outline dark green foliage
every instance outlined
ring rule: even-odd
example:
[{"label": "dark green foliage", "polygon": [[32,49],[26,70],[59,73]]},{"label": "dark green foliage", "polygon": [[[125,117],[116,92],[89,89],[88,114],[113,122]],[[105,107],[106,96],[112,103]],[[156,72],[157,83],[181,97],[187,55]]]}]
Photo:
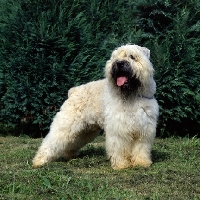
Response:
[{"label": "dark green foliage", "polygon": [[[199,46],[200,42],[199,36],[200,26],[198,18],[200,15],[199,9],[200,5],[197,0],[189,3],[179,3],[173,7],[173,9],[167,11],[161,8],[163,17],[167,17],[171,21],[168,26],[160,27],[163,31],[155,37],[154,37],[145,43],[153,47],[150,49],[154,52],[152,59],[156,69],[157,93],[157,97],[160,107],[159,133],[163,136],[172,134],[180,135],[191,134],[199,134],[200,128],[200,104],[199,100],[200,88],[200,61],[199,57],[200,55],[200,50]],[[161,30],[155,30],[156,34]],[[149,19],[151,16],[150,12],[149,14]],[[171,6],[169,3],[167,6]],[[155,13],[153,10],[151,12]]]},{"label": "dark green foliage", "polygon": [[43,135],[48,131],[51,120],[67,96],[67,92],[70,87],[102,78],[104,74],[103,70],[106,62],[114,48],[126,43],[133,43],[148,47],[151,51],[151,59],[156,70],[157,92],[156,96],[159,102],[161,115],[159,121],[158,134],[163,136],[171,134],[183,135],[188,134],[198,134],[200,130],[199,113],[200,96],[199,92],[200,88],[199,84],[200,42],[198,37],[200,32],[199,13],[200,4],[198,0],[175,2],[171,0],[165,1],[145,0],[137,2],[128,0],[124,1],[105,0],[101,1],[94,0],[90,2],[83,0],[66,0],[62,1],[50,0],[0,0],[0,103],[1,109],[0,120],[4,127],[11,126],[20,132],[35,136]]}]

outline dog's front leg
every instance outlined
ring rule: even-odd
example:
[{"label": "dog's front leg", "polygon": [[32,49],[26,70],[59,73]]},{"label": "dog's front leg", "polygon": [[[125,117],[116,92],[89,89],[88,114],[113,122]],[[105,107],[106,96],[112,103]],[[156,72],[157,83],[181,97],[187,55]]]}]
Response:
[{"label": "dog's front leg", "polygon": [[154,137],[150,138],[146,137],[142,138],[140,138],[135,141],[134,141],[132,149],[131,158],[131,162],[133,167],[140,166],[144,167],[148,167],[152,164],[151,155],[151,151]]},{"label": "dog's front leg", "polygon": [[108,133],[106,133],[106,150],[108,158],[109,158],[111,163],[111,167],[116,170],[117,170],[129,167],[131,165],[130,160],[130,154],[128,151],[127,146],[125,142],[124,140],[123,142],[123,138],[120,138],[114,135],[112,135]]}]

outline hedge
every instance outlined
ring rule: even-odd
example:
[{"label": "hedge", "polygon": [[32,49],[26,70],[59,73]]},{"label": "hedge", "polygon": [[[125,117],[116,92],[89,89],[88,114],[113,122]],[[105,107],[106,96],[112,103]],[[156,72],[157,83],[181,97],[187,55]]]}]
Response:
[{"label": "hedge", "polygon": [[2,0],[0,6],[0,104],[1,108],[0,119],[1,134],[27,134],[34,137],[43,136],[47,133],[53,117],[67,97],[67,91],[71,87],[102,78],[104,74],[103,70],[106,62],[114,48],[123,44],[130,43],[145,46],[151,50],[151,60],[156,71],[155,76],[157,87],[156,97],[160,106],[160,113],[157,136],[182,135],[198,135],[200,130],[200,92],[200,86],[199,82],[200,46],[199,36],[200,28],[200,5],[198,0],[175,2],[171,0],[165,1],[146,0],[135,2],[130,0],[122,1],[105,0],[99,1],[93,0],[89,3],[85,0]]}]

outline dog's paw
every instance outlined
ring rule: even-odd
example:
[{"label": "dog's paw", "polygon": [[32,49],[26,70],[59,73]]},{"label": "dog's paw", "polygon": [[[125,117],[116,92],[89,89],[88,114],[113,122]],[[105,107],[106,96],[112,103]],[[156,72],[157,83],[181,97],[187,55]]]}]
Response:
[{"label": "dog's paw", "polygon": [[48,161],[42,158],[35,157],[32,162],[32,168],[36,169],[37,168],[42,167],[45,163],[49,162]]},{"label": "dog's paw", "polygon": [[32,166],[33,169],[36,169],[43,166],[45,164],[37,163],[33,163]]},{"label": "dog's paw", "polygon": [[111,159],[111,167],[115,170],[119,170],[127,168],[131,166],[131,165],[130,161],[122,159],[119,159],[118,157],[117,161],[117,163],[115,159]]},{"label": "dog's paw", "polygon": [[33,163],[32,166],[33,169],[36,169],[43,166],[44,165],[38,165],[40,164]]},{"label": "dog's paw", "polygon": [[133,162],[132,161],[132,166],[135,167],[140,166],[145,167],[145,168],[150,166],[152,163],[152,161],[151,160],[147,160],[137,159]]},{"label": "dog's paw", "polygon": [[112,165],[111,167],[115,170],[119,170],[124,169],[130,167],[130,165]]}]

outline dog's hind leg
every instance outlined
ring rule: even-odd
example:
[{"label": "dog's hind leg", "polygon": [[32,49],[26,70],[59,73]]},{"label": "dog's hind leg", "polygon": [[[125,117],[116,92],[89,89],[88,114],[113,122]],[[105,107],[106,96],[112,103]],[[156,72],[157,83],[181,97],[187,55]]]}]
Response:
[{"label": "dog's hind leg", "polygon": [[69,137],[70,131],[69,126],[70,126],[72,122],[68,119],[67,118],[66,114],[61,111],[57,113],[52,123],[50,128],[50,132],[47,135],[43,140],[41,145],[38,150],[38,151],[33,159],[32,164],[33,162],[33,168],[36,168],[41,166],[48,162],[49,162],[61,156],[65,148],[65,146]]},{"label": "dog's hind leg", "polygon": [[79,149],[85,145],[87,143],[93,141],[98,134],[97,127],[91,127],[89,132],[85,131],[86,127],[85,123],[80,120],[78,123],[78,119],[74,120],[73,121],[74,117],[71,117],[67,116],[66,112],[62,111],[61,111],[56,114],[56,115],[54,119],[50,128],[50,132],[48,134],[44,139],[36,155],[33,160],[33,168],[36,168],[41,166],[48,162],[49,162],[56,159],[60,157],[63,157],[68,159],[76,155]]}]

